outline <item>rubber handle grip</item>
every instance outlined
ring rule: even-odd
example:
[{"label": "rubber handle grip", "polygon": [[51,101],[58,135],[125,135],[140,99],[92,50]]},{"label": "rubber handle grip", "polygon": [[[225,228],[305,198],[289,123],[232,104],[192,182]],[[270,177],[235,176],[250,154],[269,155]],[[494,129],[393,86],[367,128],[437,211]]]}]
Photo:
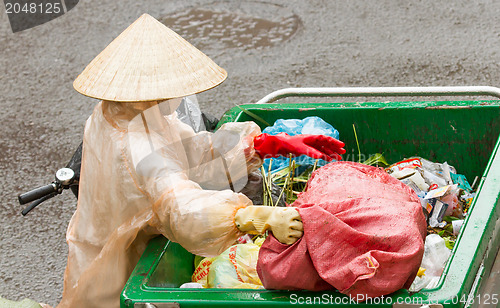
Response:
[{"label": "rubber handle grip", "polygon": [[57,191],[57,188],[55,184],[51,184],[43,186],[42,186],[31,191],[22,194],[18,196],[18,199],[21,205],[28,203],[46,196]]}]

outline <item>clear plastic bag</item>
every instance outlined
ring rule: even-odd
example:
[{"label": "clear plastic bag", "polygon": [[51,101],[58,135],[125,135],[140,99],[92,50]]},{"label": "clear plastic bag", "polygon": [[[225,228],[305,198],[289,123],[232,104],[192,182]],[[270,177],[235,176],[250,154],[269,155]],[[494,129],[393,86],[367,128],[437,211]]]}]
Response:
[{"label": "clear plastic bag", "polygon": [[198,101],[196,95],[192,95],[183,98],[181,103],[176,111],[179,119],[184,123],[190,125],[196,133],[206,130],[206,128],[203,119],[202,113],[199,107]]},{"label": "clear plastic bag", "polygon": [[424,288],[430,289],[435,287],[439,281],[440,277],[449,258],[452,251],[446,247],[445,240],[436,234],[431,234],[426,237],[425,242],[424,255],[422,260],[421,267],[425,269],[424,275],[415,279],[409,289],[412,292],[417,292]]}]

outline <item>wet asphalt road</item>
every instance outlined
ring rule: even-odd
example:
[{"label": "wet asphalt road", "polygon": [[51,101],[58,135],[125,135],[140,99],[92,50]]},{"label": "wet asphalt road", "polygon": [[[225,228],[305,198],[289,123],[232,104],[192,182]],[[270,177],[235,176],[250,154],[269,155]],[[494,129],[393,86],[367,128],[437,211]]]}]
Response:
[{"label": "wet asphalt road", "polygon": [[[3,9],[0,15],[0,210],[0,296],[16,300],[26,297],[54,305],[60,300],[67,249],[64,236],[68,222],[77,204],[70,192],[48,201],[24,218],[20,214],[22,207],[16,202],[18,194],[51,181],[56,170],[65,165],[80,142],[85,121],[97,101],[82,96],[72,89],[72,82],[88,63],[117,35],[143,13],[175,22],[170,16],[184,16],[194,8],[222,12],[231,18],[241,16],[244,22],[224,21],[245,33],[245,18],[275,22],[275,40],[265,42],[266,33],[252,34],[265,39],[260,43],[226,39],[212,35],[202,38],[187,30],[190,40],[229,72],[228,80],[220,86],[198,97],[202,108],[218,116],[235,104],[254,102],[273,90],[293,86],[359,86],[500,85],[500,1],[299,1],[237,2],[189,1],[106,1],[82,1],[65,15],[38,27],[13,34]],[[289,23],[278,27],[282,17]],[[221,35],[241,35],[233,31]]]}]

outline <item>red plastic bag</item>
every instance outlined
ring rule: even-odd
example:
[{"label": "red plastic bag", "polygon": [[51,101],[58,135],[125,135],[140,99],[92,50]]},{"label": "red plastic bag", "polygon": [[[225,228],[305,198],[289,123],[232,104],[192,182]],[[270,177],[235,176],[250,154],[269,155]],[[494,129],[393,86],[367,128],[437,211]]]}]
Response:
[{"label": "red plastic bag", "polygon": [[417,273],[423,255],[426,230],[426,223],[418,197],[411,189],[381,169],[351,162],[334,162],[323,167],[314,172],[307,185],[307,189],[294,203],[301,215],[304,227],[304,236],[292,246],[283,245],[270,235],[261,248],[257,268],[260,279],[266,289],[280,289],[322,291],[334,288],[359,300],[385,295],[410,286]]}]

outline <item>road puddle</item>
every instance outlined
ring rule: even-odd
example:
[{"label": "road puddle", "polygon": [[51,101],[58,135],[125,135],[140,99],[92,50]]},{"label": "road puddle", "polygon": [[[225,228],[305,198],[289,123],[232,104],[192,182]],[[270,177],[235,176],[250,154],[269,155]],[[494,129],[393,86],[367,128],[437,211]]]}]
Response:
[{"label": "road puddle", "polygon": [[299,17],[283,7],[271,4],[255,2],[253,6],[246,3],[246,8],[240,4],[222,3],[205,8],[192,8],[165,16],[159,20],[184,38],[202,50],[210,48],[221,49],[229,49],[234,48],[246,50],[274,46],[289,40],[297,31],[301,24]]}]

